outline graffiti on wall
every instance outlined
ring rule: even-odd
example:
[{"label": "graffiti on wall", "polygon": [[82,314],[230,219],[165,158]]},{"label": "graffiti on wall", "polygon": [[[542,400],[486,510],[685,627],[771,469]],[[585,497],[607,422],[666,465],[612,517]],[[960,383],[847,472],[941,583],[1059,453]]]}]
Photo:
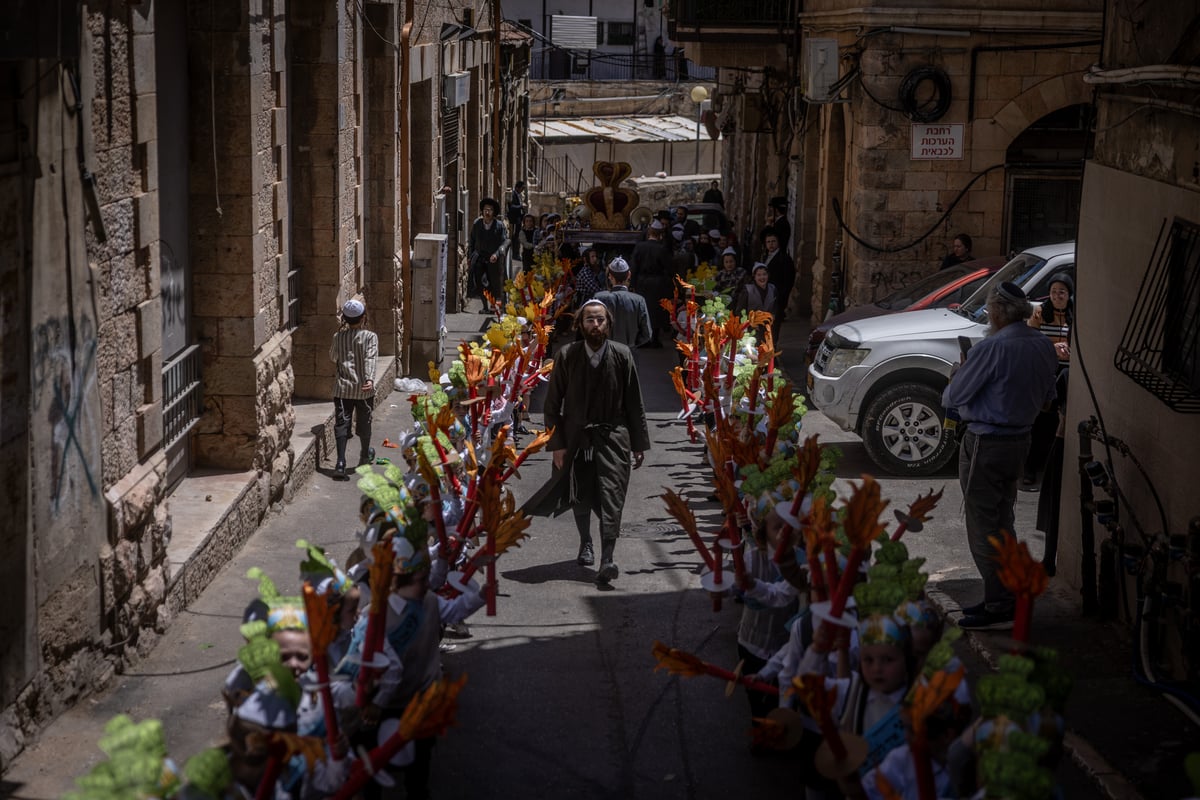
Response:
[{"label": "graffiti on wall", "polygon": [[32,390],[34,415],[43,413],[51,431],[51,496],[53,509],[57,511],[64,493],[64,481],[74,457],[78,457],[80,471],[94,497],[99,489],[84,441],[98,426],[85,399],[95,387],[96,375],[95,361],[97,342],[94,321],[88,316],[83,316],[77,324],[69,315],[46,320],[35,328],[33,338]]},{"label": "graffiti on wall", "polygon": [[874,295],[877,298],[906,287],[925,277],[925,271],[913,269],[896,269],[888,271],[878,270],[872,273],[870,279]]}]

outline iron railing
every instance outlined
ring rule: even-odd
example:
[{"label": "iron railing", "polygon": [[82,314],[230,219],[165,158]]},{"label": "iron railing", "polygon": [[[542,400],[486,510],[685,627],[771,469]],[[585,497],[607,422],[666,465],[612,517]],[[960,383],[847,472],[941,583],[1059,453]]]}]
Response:
[{"label": "iron railing", "polygon": [[530,141],[531,146],[529,164],[531,183],[538,193],[578,195],[588,187],[587,183],[591,173],[585,174],[583,170],[572,162],[569,156],[547,157],[543,148],[531,136]]},{"label": "iron railing", "polygon": [[737,3],[726,0],[671,0],[669,7],[669,16],[678,24],[701,27],[717,27],[726,26],[738,28],[755,27],[788,27],[796,24],[800,7],[800,0],[741,0]]},{"label": "iron railing", "polygon": [[637,80],[671,82],[716,80],[716,68],[696,65],[678,53],[668,53],[663,56],[641,53],[581,52],[548,46],[533,58],[531,65],[531,78],[538,80],[569,80],[624,81]]},{"label": "iron railing", "polygon": [[1170,226],[1164,222],[1115,357],[1114,366],[1178,413],[1200,413],[1200,226],[1176,218]]},{"label": "iron railing", "polygon": [[200,419],[202,406],[202,364],[201,349],[199,345],[191,345],[183,350],[164,365],[162,372],[163,390],[163,421],[164,449],[168,448],[188,433]]}]

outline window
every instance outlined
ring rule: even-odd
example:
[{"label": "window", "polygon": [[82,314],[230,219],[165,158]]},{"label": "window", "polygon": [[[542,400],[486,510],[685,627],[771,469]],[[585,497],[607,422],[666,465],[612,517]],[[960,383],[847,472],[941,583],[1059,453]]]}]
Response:
[{"label": "window", "polygon": [[[609,21],[598,27],[598,44],[606,44],[610,46],[631,46],[635,45],[636,32],[634,22],[613,22]],[[605,41],[600,41],[601,36],[605,37]],[[606,34],[600,34],[600,30],[604,30]]]},{"label": "window", "polygon": [[1168,227],[1165,221],[1145,274],[1114,361],[1117,368],[1178,413],[1200,413],[1200,225],[1177,218]]}]

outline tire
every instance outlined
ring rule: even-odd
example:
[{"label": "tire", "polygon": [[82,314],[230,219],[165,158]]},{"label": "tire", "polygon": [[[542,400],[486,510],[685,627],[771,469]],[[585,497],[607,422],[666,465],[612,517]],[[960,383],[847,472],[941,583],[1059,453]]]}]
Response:
[{"label": "tire", "polygon": [[861,434],[867,453],[875,463],[891,474],[902,476],[926,476],[941,470],[953,457],[957,449],[955,437],[943,428],[944,413],[940,401],[940,394],[930,386],[919,383],[901,383],[883,390],[870,402],[864,417]]}]

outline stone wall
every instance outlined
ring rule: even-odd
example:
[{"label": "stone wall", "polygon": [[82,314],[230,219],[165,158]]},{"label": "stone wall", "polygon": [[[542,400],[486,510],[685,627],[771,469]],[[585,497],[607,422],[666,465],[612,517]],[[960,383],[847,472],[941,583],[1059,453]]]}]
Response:
[{"label": "stone wall", "polygon": [[[843,113],[844,133],[840,140],[827,130],[837,110],[809,109],[825,116],[821,126],[820,170],[840,172],[840,186],[827,181],[824,194],[805,199],[800,217],[814,220],[819,231],[828,231],[806,261],[798,263],[804,272],[815,262],[813,307],[822,311],[828,296],[828,274],[833,241],[842,238],[846,297],[853,303],[866,303],[936,270],[956,233],[967,232],[973,237],[976,256],[1000,254],[1005,246],[1007,201],[1006,156],[1010,144],[1035,121],[1066,106],[1089,102],[1090,92],[1081,80],[1082,71],[1097,58],[1098,45],[1072,43],[1085,40],[1088,26],[1098,33],[1099,14],[1074,16],[1081,33],[1065,46],[1044,50],[1042,40],[1015,42],[1011,34],[972,34],[952,47],[929,33],[881,33],[859,42],[850,34],[812,29],[812,35],[836,37],[843,55],[841,74],[859,71],[842,94],[850,100]],[[939,124],[963,124],[963,158],[948,160],[916,160],[911,155],[912,120],[902,108],[901,85],[917,67],[935,67],[949,76],[951,100]],[[833,203],[836,197],[846,227],[867,245],[856,241],[839,226]],[[903,23],[931,27],[932,21],[915,18]],[[971,49],[980,48],[972,65]]]}]

